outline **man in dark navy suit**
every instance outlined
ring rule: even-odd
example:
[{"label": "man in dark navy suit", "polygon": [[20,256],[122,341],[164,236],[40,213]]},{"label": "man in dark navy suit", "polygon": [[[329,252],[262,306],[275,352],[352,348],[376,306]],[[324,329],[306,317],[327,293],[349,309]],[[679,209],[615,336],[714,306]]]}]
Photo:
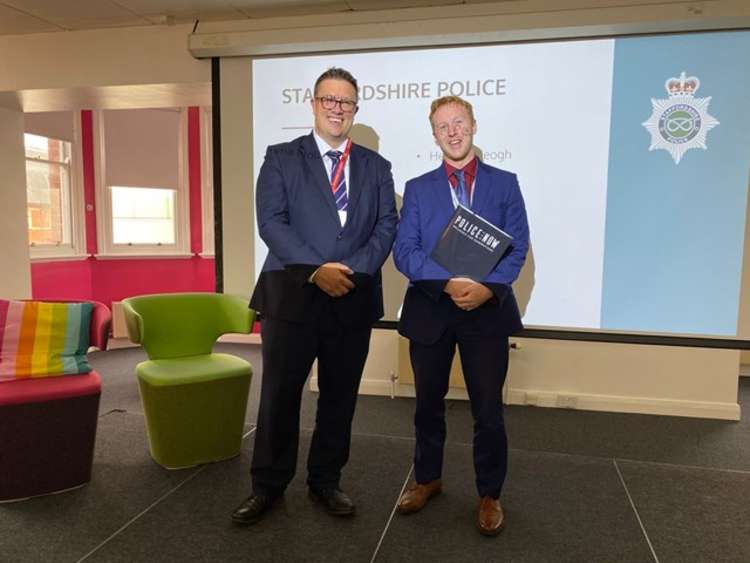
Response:
[{"label": "man in dark navy suit", "polygon": [[[456,346],[460,352],[461,362],[474,420],[474,462],[477,490],[480,498],[477,525],[482,534],[495,535],[504,527],[504,516],[499,499],[507,468],[507,445],[501,396],[508,363],[508,336],[522,327],[518,308],[511,286],[525,261],[529,234],[524,203],[515,174],[494,168],[479,161],[473,151],[473,137],[477,129],[471,104],[460,98],[451,96],[435,100],[431,105],[430,120],[435,141],[443,152],[443,162],[439,168],[407,182],[394,253],[395,265],[409,280],[398,331],[410,340],[410,358],[415,377],[416,397],[416,447],[414,460],[415,480],[399,501],[398,510],[404,514],[420,511],[432,496],[440,492],[444,442],[446,434],[444,398],[448,390],[450,369]],[[512,236],[512,248],[483,280],[456,278],[430,258],[431,252],[459,202]]]},{"label": "man in dark navy suit", "polygon": [[238,524],[255,524],[283,494],[296,471],[301,394],[314,360],[318,360],[319,394],[315,427],[307,463],[309,495],[333,515],[352,515],[356,508],[351,500],[339,487],[341,472],[349,457],[351,426],[359,385],[368,351],[372,324],[383,315],[381,268],[391,249],[398,221],[390,163],[369,149],[353,144],[348,136],[358,107],[358,89],[356,79],[344,69],[330,68],[316,80],[312,105],[315,126],[311,134],[268,148],[257,182],[256,201],[258,230],[269,251],[250,304],[261,315],[263,377],[251,473],[253,492],[231,515]]}]

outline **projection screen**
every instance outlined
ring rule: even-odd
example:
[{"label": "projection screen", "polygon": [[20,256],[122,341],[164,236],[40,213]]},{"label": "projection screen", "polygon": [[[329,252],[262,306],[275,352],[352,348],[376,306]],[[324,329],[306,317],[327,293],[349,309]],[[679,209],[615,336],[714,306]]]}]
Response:
[{"label": "projection screen", "polygon": [[[311,132],[311,89],[316,77],[330,65],[348,68],[360,81],[360,108],[351,137],[391,160],[399,204],[405,181],[441,165],[441,155],[433,139],[427,117],[432,99],[454,93],[472,102],[478,124],[476,152],[485,163],[517,173],[525,200],[531,232],[531,251],[515,288],[526,327],[733,338],[737,337],[750,164],[750,114],[748,110],[750,31],[734,31],[511,44],[247,59],[252,68],[252,99],[253,170],[256,180],[267,146]],[[385,268],[386,320],[396,320],[407,281],[388,263]],[[259,274],[267,249],[255,232],[255,274]]]}]

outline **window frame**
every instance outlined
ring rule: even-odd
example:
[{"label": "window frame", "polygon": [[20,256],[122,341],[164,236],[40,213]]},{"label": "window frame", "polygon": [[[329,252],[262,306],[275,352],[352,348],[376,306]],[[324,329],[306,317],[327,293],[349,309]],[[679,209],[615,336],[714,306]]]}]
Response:
[{"label": "window frame", "polygon": [[202,247],[201,256],[211,258],[215,257],[215,241],[214,224],[215,220],[214,205],[213,176],[213,137],[212,108],[199,107],[201,172]]},{"label": "window frame", "polygon": [[[67,206],[67,210],[70,232],[70,242],[65,244],[33,244],[28,240],[29,255],[32,262],[72,259],[81,259],[87,257],[85,243],[85,216],[84,212],[85,200],[84,194],[80,116],[78,112],[73,112],[73,141],[32,133],[38,136],[63,142],[70,143],[70,161],[67,166],[68,174],[68,193],[63,193],[63,207]],[[26,179],[26,163],[30,160],[40,162],[48,162],[41,159],[34,159],[26,156],[26,150],[24,141],[24,174]],[[27,223],[27,236],[31,227]],[[27,199],[27,215],[29,208]]]},{"label": "window frame", "polygon": [[[103,110],[93,110],[94,131],[94,156],[97,170],[96,195],[97,240],[98,246],[97,258],[179,258],[191,256],[189,231],[190,227],[187,149],[187,108],[177,108],[180,113],[178,131],[178,185],[174,192],[175,244],[115,244],[113,238],[113,216],[112,191],[106,183],[106,162],[105,139],[106,124]],[[171,189],[160,186],[131,186],[148,188]]]}]

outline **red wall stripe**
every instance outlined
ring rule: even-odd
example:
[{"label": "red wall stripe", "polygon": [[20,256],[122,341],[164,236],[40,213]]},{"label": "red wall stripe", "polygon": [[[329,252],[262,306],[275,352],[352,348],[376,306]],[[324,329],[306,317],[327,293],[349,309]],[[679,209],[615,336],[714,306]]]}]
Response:
[{"label": "red wall stripe", "polygon": [[92,110],[83,110],[81,113],[81,129],[83,176],[85,207],[85,226],[86,252],[90,255],[95,255],[98,251],[97,240],[97,231],[95,201],[95,187],[96,183],[94,151],[93,118]]}]

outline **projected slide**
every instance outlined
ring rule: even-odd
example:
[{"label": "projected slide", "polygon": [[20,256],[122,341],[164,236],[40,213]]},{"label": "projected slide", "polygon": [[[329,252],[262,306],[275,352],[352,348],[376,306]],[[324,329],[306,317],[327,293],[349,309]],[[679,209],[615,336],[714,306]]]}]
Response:
[{"label": "projected slide", "polygon": [[[336,65],[350,70],[360,82],[360,108],[352,134],[354,140],[377,150],[392,162],[397,194],[402,195],[405,181],[441,165],[441,154],[433,139],[427,117],[432,99],[449,94],[462,96],[473,104],[478,124],[475,146],[485,163],[517,173],[528,211],[532,249],[516,289],[526,326],[732,336],[736,334],[750,155],[750,114],[746,107],[750,75],[742,70],[750,55],[750,33],[735,33],[612,39],[266,59],[253,60],[253,158],[256,180],[267,146],[310,133],[313,120],[310,105],[314,80],[324,69]],[[267,251],[256,231],[256,272],[260,272]]]}]

